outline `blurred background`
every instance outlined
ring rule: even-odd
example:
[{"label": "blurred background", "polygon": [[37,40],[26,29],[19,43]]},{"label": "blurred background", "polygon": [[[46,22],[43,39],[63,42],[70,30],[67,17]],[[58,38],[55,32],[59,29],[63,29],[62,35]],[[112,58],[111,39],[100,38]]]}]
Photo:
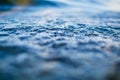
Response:
[{"label": "blurred background", "polygon": [[3,5],[5,5],[9,6],[7,5],[12,6],[23,6],[30,5],[34,6],[32,5],[36,6],[34,5],[41,6],[53,6],[55,7],[62,6],[60,7],[65,6],[73,6],[71,7],[76,6],[78,6],[80,8],[81,7],[85,7],[83,8],[88,7],[94,6],[94,7],[98,6],[97,7],[99,6],[99,8],[111,10],[116,11],[120,11],[120,0],[0,0],[0,5],[2,5],[2,7],[0,7],[1,10],[3,8],[4,9]]}]

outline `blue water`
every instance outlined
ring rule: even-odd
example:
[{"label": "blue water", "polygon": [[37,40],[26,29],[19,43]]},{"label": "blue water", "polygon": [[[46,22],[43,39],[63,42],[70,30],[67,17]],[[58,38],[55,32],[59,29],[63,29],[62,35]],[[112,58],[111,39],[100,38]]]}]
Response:
[{"label": "blue water", "polygon": [[120,1],[118,0],[61,0],[36,0],[33,4],[25,6],[0,6],[0,12],[1,10],[0,17],[0,80],[120,80],[120,70],[119,72],[120,64],[120,12],[119,5]]}]

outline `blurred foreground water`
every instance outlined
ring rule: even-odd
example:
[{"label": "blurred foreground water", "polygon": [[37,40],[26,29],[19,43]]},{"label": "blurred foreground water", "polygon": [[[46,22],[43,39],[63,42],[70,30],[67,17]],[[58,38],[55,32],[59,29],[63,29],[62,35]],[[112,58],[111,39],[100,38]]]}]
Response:
[{"label": "blurred foreground water", "polygon": [[5,4],[0,6],[0,64],[0,80],[120,80],[120,0],[35,0],[32,4],[21,6],[16,5],[13,2],[14,5]]}]

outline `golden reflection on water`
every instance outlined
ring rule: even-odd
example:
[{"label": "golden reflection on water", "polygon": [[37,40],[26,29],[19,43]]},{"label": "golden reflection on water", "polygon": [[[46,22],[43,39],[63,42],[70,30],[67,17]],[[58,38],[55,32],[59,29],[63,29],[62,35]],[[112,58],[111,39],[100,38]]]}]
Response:
[{"label": "golden reflection on water", "polygon": [[33,0],[0,0],[0,4],[5,5],[6,4],[19,5],[24,5],[32,3]]},{"label": "golden reflection on water", "polygon": [[33,1],[31,0],[10,0],[13,4],[20,5],[24,5],[29,4]]}]

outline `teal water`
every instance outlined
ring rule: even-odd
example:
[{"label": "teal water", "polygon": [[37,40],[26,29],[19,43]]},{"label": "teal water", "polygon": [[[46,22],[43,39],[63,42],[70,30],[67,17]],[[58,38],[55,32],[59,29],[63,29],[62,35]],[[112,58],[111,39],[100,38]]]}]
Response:
[{"label": "teal water", "polygon": [[33,4],[26,6],[7,6],[9,5],[0,6],[0,11],[2,12],[0,15],[0,80],[120,80],[120,69],[119,71],[120,65],[120,11],[119,7],[120,1],[118,0],[103,0],[105,1],[99,0],[36,0]]}]

